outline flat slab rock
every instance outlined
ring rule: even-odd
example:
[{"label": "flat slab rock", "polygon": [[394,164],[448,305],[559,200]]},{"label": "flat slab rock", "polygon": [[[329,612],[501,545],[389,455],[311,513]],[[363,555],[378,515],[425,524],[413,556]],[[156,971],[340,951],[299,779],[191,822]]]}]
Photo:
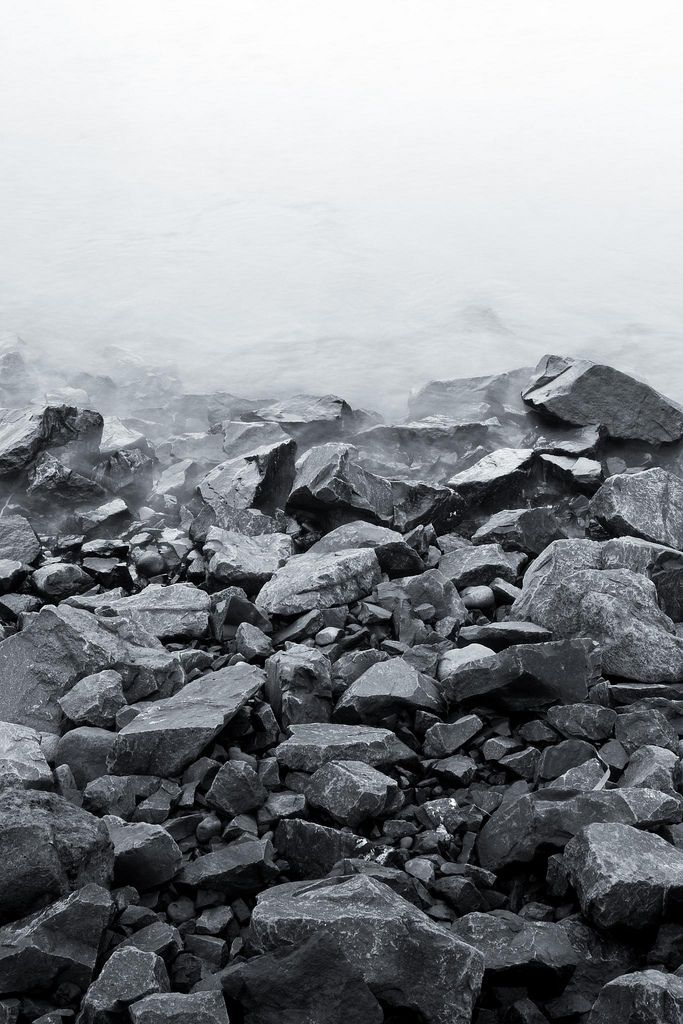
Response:
[{"label": "flat slab rock", "polygon": [[159,584],[150,584],[138,593],[113,602],[110,606],[117,614],[131,619],[152,635],[161,640],[201,638],[207,633],[211,603],[208,593],[189,584],[178,583],[166,586]]},{"label": "flat slab rock", "polygon": [[432,921],[421,911],[383,884],[363,875],[348,878],[323,880],[317,883],[290,883],[274,887],[259,896],[251,921],[252,940],[256,949],[265,952],[279,949],[322,933],[335,939],[349,963],[360,970],[365,982],[376,997],[390,1005],[419,1013],[427,1024],[469,1024],[483,975],[483,959],[478,952]]},{"label": "flat slab rock", "polygon": [[268,614],[292,616],[316,609],[323,609],[352,603],[360,598],[368,596],[381,579],[381,570],[374,550],[363,548],[346,550],[320,555],[305,554],[292,557],[262,588],[256,600],[257,607]]},{"label": "flat slab rock", "polygon": [[480,951],[484,957],[486,971],[495,972],[508,971],[516,968],[526,971],[532,968],[567,974],[580,962],[580,954],[574,949],[565,930],[561,924],[528,920],[508,911],[495,911],[491,913],[476,912],[465,915],[454,922],[453,931],[462,940]]},{"label": "flat slab rock", "polygon": [[275,755],[279,763],[289,769],[312,773],[331,760],[356,760],[375,767],[412,760],[415,756],[411,750],[396,737],[394,733],[387,729],[361,725],[315,723],[291,726],[291,736],[276,748]]},{"label": "flat slab rock", "polygon": [[118,733],[109,760],[109,769],[112,774],[121,775],[135,774],[173,776],[178,774],[202,753],[203,749],[212,741],[238,711],[263,685],[265,678],[263,671],[254,666],[241,663],[203,676],[188,684],[173,696],[148,706]]}]

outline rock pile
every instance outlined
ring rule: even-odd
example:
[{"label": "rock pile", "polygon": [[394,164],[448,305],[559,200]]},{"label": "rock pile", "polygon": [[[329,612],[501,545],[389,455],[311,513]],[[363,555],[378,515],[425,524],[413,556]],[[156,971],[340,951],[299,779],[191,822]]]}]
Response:
[{"label": "rock pile", "polygon": [[37,378],[21,348],[10,354],[24,384],[0,415],[0,1018],[6,1024],[470,1024],[682,1024],[683,996],[683,409],[632,377],[588,361],[546,356],[535,371],[429,384],[411,398],[409,422],[392,425],[333,396],[265,400],[185,394],[175,377],[121,360],[113,376],[64,379],[65,405],[27,395]]}]

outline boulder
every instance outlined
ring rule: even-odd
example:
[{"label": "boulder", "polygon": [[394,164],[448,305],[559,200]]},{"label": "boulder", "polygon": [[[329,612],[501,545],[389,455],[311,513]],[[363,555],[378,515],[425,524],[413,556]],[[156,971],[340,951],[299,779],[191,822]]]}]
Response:
[{"label": "boulder", "polygon": [[523,400],[531,407],[557,420],[576,425],[598,424],[614,439],[643,441],[655,444],[680,440],[683,436],[683,408],[658,393],[644,382],[604,364],[597,364],[585,359],[545,355],[536,367],[533,377],[522,393]]},{"label": "boulder", "polygon": [[252,942],[257,950],[267,952],[285,948],[322,934],[335,940],[349,963],[361,971],[364,980],[376,998],[392,1006],[420,1015],[425,1024],[469,1024],[483,975],[483,960],[480,954],[428,918],[425,914],[383,884],[363,875],[281,885],[260,894],[251,919]]},{"label": "boulder", "polygon": [[41,552],[41,544],[35,532],[27,519],[19,515],[1,515],[0,520],[0,559],[9,559],[18,560],[23,564],[30,565],[36,562]]},{"label": "boulder", "polygon": [[63,406],[31,407],[23,409],[5,409],[0,411],[0,477],[13,474],[25,469],[45,448],[61,446],[73,441],[79,442],[88,451],[96,453],[101,439],[103,420],[99,413],[64,405]]},{"label": "boulder", "polygon": [[418,671],[404,659],[394,658],[384,662],[380,662],[372,666],[350,685],[336,705],[334,713],[335,720],[342,722],[371,724],[380,719],[405,709],[411,712],[420,710],[438,714],[445,709],[439,685],[430,676]]},{"label": "boulder", "polygon": [[493,975],[505,972],[508,980],[512,971],[518,972],[520,982],[524,984],[533,977],[538,980],[540,975],[546,975],[546,980],[566,978],[581,961],[580,954],[574,948],[561,924],[530,920],[506,910],[499,910],[488,913],[470,912],[454,922],[452,930],[461,940],[479,951],[484,958],[485,970]]},{"label": "boulder", "polygon": [[518,550],[530,555],[538,555],[548,544],[566,535],[558,520],[556,512],[552,506],[541,507],[501,510],[488,519],[473,535],[472,539],[475,544],[486,544],[497,543],[504,546],[507,550]]},{"label": "boulder", "polygon": [[248,835],[244,835],[237,840],[221,847],[213,852],[198,857],[186,865],[176,877],[177,884],[195,889],[208,889],[222,894],[228,902],[258,892],[271,883],[278,873],[273,861],[273,848],[269,839],[258,839]]},{"label": "boulder", "polygon": [[331,671],[330,661],[323,652],[301,644],[291,643],[289,647],[272,655],[266,663],[266,696],[278,720],[284,728],[308,722],[329,722],[333,706]]},{"label": "boulder", "polygon": [[318,724],[292,725],[290,737],[276,748],[275,755],[279,763],[290,770],[312,773],[330,760],[351,760],[360,761],[373,767],[396,764],[413,759],[414,755],[390,730],[361,725]]},{"label": "boulder", "polygon": [[201,505],[212,516],[214,525],[230,529],[239,513],[252,509],[271,517],[278,509],[284,508],[294,480],[296,444],[292,439],[288,439],[270,444],[263,445],[242,456],[225,461],[213,469],[202,479],[197,488],[198,497]]},{"label": "boulder", "polygon": [[183,583],[167,585],[151,583],[138,593],[113,601],[108,607],[114,610],[116,614],[129,619],[160,640],[183,639],[197,639],[207,634],[211,602],[208,594],[194,586]]},{"label": "boulder", "polygon": [[391,578],[409,576],[421,573],[425,570],[424,562],[415,549],[404,540],[401,534],[388,528],[359,520],[338,527],[326,535],[308,550],[309,554],[323,554],[350,549],[372,548],[375,552],[382,571],[387,573]]},{"label": "boulder", "polygon": [[93,578],[79,566],[73,563],[61,562],[49,563],[34,571],[31,576],[31,582],[36,592],[45,599],[59,601],[72,595],[77,594],[92,588],[93,584]]},{"label": "boulder", "polygon": [[196,992],[190,993],[171,992],[148,995],[128,1007],[132,1024],[230,1024],[223,996],[216,992]]},{"label": "boulder", "polygon": [[260,592],[256,601],[257,607],[265,613],[286,616],[294,616],[303,612],[348,604],[368,595],[381,580],[381,571],[376,555],[371,548],[345,550],[322,555],[306,554],[292,557],[265,585]]},{"label": "boulder", "polygon": [[14,778],[27,789],[51,789],[53,785],[53,776],[40,745],[40,735],[32,728],[7,722],[0,722],[0,767],[4,773],[8,768]]},{"label": "boulder", "polygon": [[182,856],[180,849],[168,831],[160,825],[146,822],[128,823],[114,816],[110,815],[104,818],[114,850],[114,881],[119,886],[131,885],[142,891],[162,885],[174,878],[181,866]]},{"label": "boulder", "polygon": [[103,967],[97,979],[88,988],[76,1024],[111,1024],[126,1020],[128,1007],[146,996],[168,991],[171,986],[163,959],[153,952],[142,951],[132,947],[121,947],[114,951]]},{"label": "boulder", "polygon": [[238,532],[212,527],[208,532],[204,548],[205,555],[208,559],[208,571],[213,580],[221,584],[241,587],[248,593],[256,593],[294,553],[293,540],[288,536],[279,532],[250,537]]},{"label": "boulder", "polygon": [[678,476],[659,467],[655,467],[641,472],[615,475],[606,480],[593,497],[590,504],[591,513],[611,536],[629,535],[679,550],[683,549],[683,480]]},{"label": "boulder", "polygon": [[675,975],[665,974],[656,970],[644,970],[631,973],[610,981],[601,991],[588,1018],[588,1024],[678,1024],[683,1018],[683,978]]},{"label": "boulder", "polygon": [[289,510],[318,514],[331,524],[362,519],[386,525],[392,522],[393,514],[393,496],[390,482],[384,478],[368,472],[358,465],[358,450],[352,445],[340,443],[330,443],[313,447],[297,460],[296,474],[287,505]]},{"label": "boulder", "polygon": [[403,805],[403,796],[396,781],[362,762],[349,760],[336,760],[325,763],[312,776],[305,790],[306,799],[310,806],[323,811],[340,824],[354,828],[366,819],[380,817],[398,810]]}]

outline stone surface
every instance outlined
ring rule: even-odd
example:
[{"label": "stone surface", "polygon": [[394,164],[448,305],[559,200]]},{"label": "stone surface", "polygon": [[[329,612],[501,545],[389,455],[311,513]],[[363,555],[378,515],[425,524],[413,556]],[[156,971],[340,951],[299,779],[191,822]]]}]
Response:
[{"label": "stone surface", "polygon": [[205,555],[208,559],[208,572],[215,581],[222,584],[241,587],[248,593],[256,593],[294,553],[293,543],[290,537],[280,533],[265,534],[252,537],[233,531],[212,527],[208,532],[204,548]]},{"label": "stone surface", "polygon": [[437,682],[424,673],[418,671],[403,659],[392,659],[372,666],[350,685],[336,705],[334,713],[335,720],[343,722],[373,724],[386,715],[404,707],[438,713],[445,707]]},{"label": "stone surface", "polygon": [[208,594],[189,584],[173,584],[169,586],[151,583],[137,594],[122,598],[111,605],[116,614],[131,620],[147,632],[161,640],[183,639],[194,639],[204,636],[208,630],[210,599]]},{"label": "stone surface", "polygon": [[230,1024],[223,996],[219,993],[211,992],[178,993],[178,992],[148,995],[131,1005],[129,1011],[132,1024]]},{"label": "stone surface", "polygon": [[41,749],[39,734],[31,728],[6,722],[0,722],[0,768],[9,768],[11,772],[26,789],[51,789],[53,784],[52,772]]},{"label": "stone surface", "polygon": [[680,550],[683,546],[683,480],[678,476],[659,467],[636,473],[614,475],[604,482],[591,500],[591,513],[609,534],[616,536],[628,535]]},{"label": "stone surface", "polygon": [[365,548],[347,550],[320,555],[305,554],[293,557],[261,589],[256,601],[257,607],[266,613],[285,616],[294,616],[307,611],[327,608],[350,603],[368,595],[380,581],[381,571],[377,558],[373,550]]},{"label": "stone surface", "polygon": [[631,973],[613,980],[602,989],[592,1009],[588,1024],[678,1024],[683,1018],[683,978],[653,970],[644,970]]},{"label": "stone surface", "polygon": [[413,758],[412,752],[390,730],[371,726],[319,723],[292,726],[290,737],[277,747],[276,756],[279,763],[292,770],[314,772],[329,760],[357,760],[374,767],[396,764]]},{"label": "stone surface", "polygon": [[309,548],[308,554],[321,554],[350,549],[371,548],[375,551],[381,569],[392,578],[406,576],[423,572],[425,568],[424,562],[415,549],[409,545],[397,531],[378,525],[358,520],[340,526],[327,534]]},{"label": "stone surface", "polygon": [[35,563],[40,555],[41,545],[39,540],[29,521],[21,515],[0,515],[0,559],[12,559],[28,565]]},{"label": "stone surface", "polygon": [[327,761],[314,773],[305,791],[306,799],[311,806],[322,810],[340,824],[355,827],[367,818],[384,816],[399,809],[404,800],[396,781],[360,761],[344,760]]},{"label": "stone surface", "polygon": [[368,472],[358,465],[358,451],[353,445],[338,443],[328,443],[312,448],[297,460],[295,477],[288,502],[288,509],[317,513],[337,523],[361,518],[384,525],[390,524],[393,516],[393,497],[390,482],[384,478]]}]

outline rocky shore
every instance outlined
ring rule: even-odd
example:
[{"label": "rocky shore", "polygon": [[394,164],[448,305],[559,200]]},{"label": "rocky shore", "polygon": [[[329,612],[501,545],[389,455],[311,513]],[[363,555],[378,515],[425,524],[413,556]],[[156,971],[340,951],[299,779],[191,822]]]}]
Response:
[{"label": "rocky shore", "polygon": [[180,378],[114,352],[108,376],[66,372],[45,391],[39,368],[23,345],[7,343],[0,356],[0,1024],[563,1024],[682,1024],[683,997],[683,408],[615,368],[555,355],[509,374],[430,383],[411,396],[405,421],[394,425],[333,395],[267,399],[184,392]]}]

